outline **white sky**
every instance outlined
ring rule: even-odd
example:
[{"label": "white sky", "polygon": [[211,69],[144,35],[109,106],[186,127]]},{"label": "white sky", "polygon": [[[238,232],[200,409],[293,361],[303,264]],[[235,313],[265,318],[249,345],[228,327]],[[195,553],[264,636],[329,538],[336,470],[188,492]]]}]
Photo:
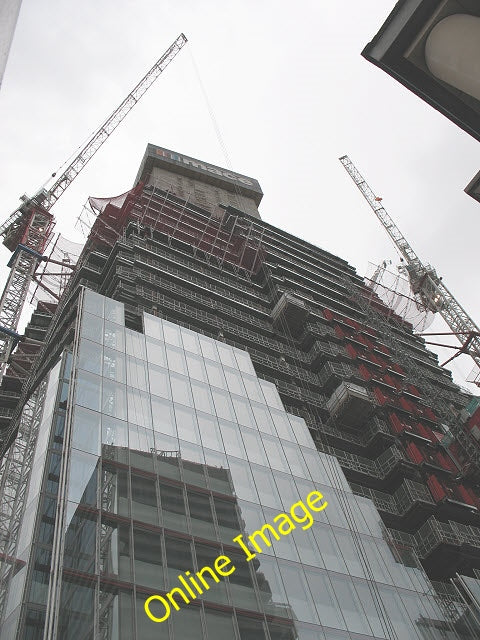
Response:
[{"label": "white sky", "polygon": [[[73,224],[88,196],[111,196],[130,189],[148,141],[224,167],[229,165],[221,146],[226,146],[232,170],[258,178],[265,194],[260,210],[263,219],[348,260],[363,276],[369,264],[397,257],[385,231],[337,159],[347,153],[376,192],[421,259],[434,265],[446,284],[474,319],[480,317],[477,276],[479,206],[462,191],[479,168],[479,143],[359,55],[361,51],[382,25],[395,0],[347,0],[342,2],[250,0],[114,0],[93,1],[24,0],[0,93],[0,182],[2,197],[1,221],[17,207],[20,194],[33,194],[122,100],[182,30],[189,42],[54,207],[58,230],[71,239],[81,239]],[[473,363],[463,355],[453,370],[457,382],[463,383]],[[192,60],[197,66],[222,137],[219,141]],[[10,252],[0,247],[0,265],[6,265]]]}]

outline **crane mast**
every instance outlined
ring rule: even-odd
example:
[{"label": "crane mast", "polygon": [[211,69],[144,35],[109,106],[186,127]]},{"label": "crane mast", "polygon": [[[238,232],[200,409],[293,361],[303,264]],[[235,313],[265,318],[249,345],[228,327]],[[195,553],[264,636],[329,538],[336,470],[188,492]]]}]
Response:
[{"label": "crane mast", "polygon": [[480,370],[480,330],[474,322],[438,276],[433,266],[423,264],[390,216],[382,205],[382,199],[375,194],[348,156],[344,155],[339,159],[342,164],[366,200],[394,243],[399,252],[405,261],[405,267],[413,293],[419,296],[426,309],[441,315],[455,336],[465,341],[462,352],[467,353],[474,361],[476,365]]},{"label": "crane mast", "polygon": [[178,37],[114,111],[93,134],[82,149],[63,172],[48,189],[40,189],[32,198],[22,197],[23,203],[0,227],[0,235],[4,237],[3,244],[14,253],[8,264],[11,270],[0,301],[0,384],[12,350],[22,337],[17,332],[19,322],[33,275],[39,262],[44,259],[43,253],[51,237],[55,218],[48,212],[94,155],[187,42],[186,36],[182,33]]}]

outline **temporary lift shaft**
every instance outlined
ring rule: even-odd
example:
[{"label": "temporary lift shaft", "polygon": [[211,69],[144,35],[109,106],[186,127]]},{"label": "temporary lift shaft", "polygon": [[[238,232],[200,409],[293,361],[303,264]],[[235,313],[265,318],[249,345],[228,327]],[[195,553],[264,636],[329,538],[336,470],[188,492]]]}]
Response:
[{"label": "temporary lift shaft", "polygon": [[22,205],[0,227],[0,234],[4,237],[3,244],[14,252],[9,264],[11,271],[0,300],[0,384],[13,348],[21,337],[17,332],[19,321],[27,295],[29,286],[39,261],[43,259],[43,253],[51,235],[54,219],[49,212],[52,207],[93,156],[187,42],[185,35],[181,34],[140,81],[117,108],[94,133],[86,144],[61,175],[48,190],[42,189],[31,198],[24,197]]},{"label": "temporary lift shaft", "polygon": [[[441,315],[455,336],[464,341],[458,353],[468,353],[480,370],[480,330],[447,288],[430,265],[424,266],[381,203],[381,198],[377,197],[347,155],[341,157],[340,161],[354,182],[365,198],[406,262],[405,267],[408,274],[413,293],[418,295],[427,309]],[[480,387],[480,382],[476,379],[475,383]]]}]

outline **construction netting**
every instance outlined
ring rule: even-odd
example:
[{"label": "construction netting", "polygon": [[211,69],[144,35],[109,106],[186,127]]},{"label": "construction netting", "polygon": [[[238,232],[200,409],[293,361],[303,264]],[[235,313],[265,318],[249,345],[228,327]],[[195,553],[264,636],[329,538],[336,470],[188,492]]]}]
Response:
[{"label": "construction netting", "polygon": [[383,264],[380,267],[370,264],[369,272],[373,275],[365,277],[365,282],[377,295],[385,305],[395,312],[396,315],[412,326],[415,332],[420,333],[430,326],[433,321],[435,314],[424,305],[419,296],[413,293],[411,289],[409,280],[400,272],[396,273],[387,269]]},{"label": "construction netting", "polygon": [[40,301],[56,303],[65,289],[83,248],[83,243],[74,242],[66,238],[62,235],[58,233],[50,247],[47,261],[40,263],[35,275],[35,279],[33,283],[34,287],[30,302],[36,302]]}]

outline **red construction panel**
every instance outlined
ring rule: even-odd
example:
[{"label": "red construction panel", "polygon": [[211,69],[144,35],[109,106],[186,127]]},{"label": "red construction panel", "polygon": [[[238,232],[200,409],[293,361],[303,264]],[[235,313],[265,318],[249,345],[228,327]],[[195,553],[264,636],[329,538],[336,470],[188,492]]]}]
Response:
[{"label": "red construction panel", "polygon": [[332,321],[334,317],[334,316],[333,312],[329,309],[324,309],[323,312],[324,315],[327,320]]},{"label": "red construction panel", "polygon": [[390,412],[392,413],[389,413],[389,421],[393,431],[398,434],[403,432],[408,425],[405,425],[394,412]]},{"label": "red construction panel", "polygon": [[426,427],[421,423],[416,423],[415,428],[416,432],[421,436],[431,441],[432,442],[434,441],[434,437],[432,432],[431,431],[431,430]]},{"label": "red construction panel", "polygon": [[334,329],[336,334],[339,338],[344,339],[346,334],[338,324],[335,324]]},{"label": "red construction panel", "polygon": [[368,381],[369,380],[372,378],[372,375],[368,369],[362,364],[360,364],[359,369],[359,371],[363,379]]},{"label": "red construction panel", "polygon": [[374,387],[374,393],[376,398],[380,405],[382,405],[386,404],[389,399],[378,387]]},{"label": "red construction panel", "polygon": [[476,506],[476,502],[472,497],[465,487],[461,484],[456,487],[456,492],[460,500],[465,503],[474,506]]},{"label": "red construction panel", "polygon": [[399,397],[399,405],[405,410],[409,412],[415,412],[415,408],[412,402],[407,399],[403,397]]},{"label": "red construction panel", "polygon": [[435,501],[439,502],[447,496],[447,493],[444,488],[441,482],[437,478],[436,476],[432,474],[427,479],[427,484]]},{"label": "red construction panel", "polygon": [[358,353],[356,349],[350,344],[348,344],[345,346],[346,350],[352,359],[356,359],[358,355]]},{"label": "red construction panel", "polygon": [[442,468],[452,472],[456,472],[457,470],[456,466],[455,465],[451,459],[444,453],[440,451],[436,453],[435,458]]},{"label": "red construction panel", "polygon": [[411,460],[417,464],[419,464],[425,460],[424,456],[420,450],[415,444],[410,442],[406,447],[407,453],[409,456]]}]

